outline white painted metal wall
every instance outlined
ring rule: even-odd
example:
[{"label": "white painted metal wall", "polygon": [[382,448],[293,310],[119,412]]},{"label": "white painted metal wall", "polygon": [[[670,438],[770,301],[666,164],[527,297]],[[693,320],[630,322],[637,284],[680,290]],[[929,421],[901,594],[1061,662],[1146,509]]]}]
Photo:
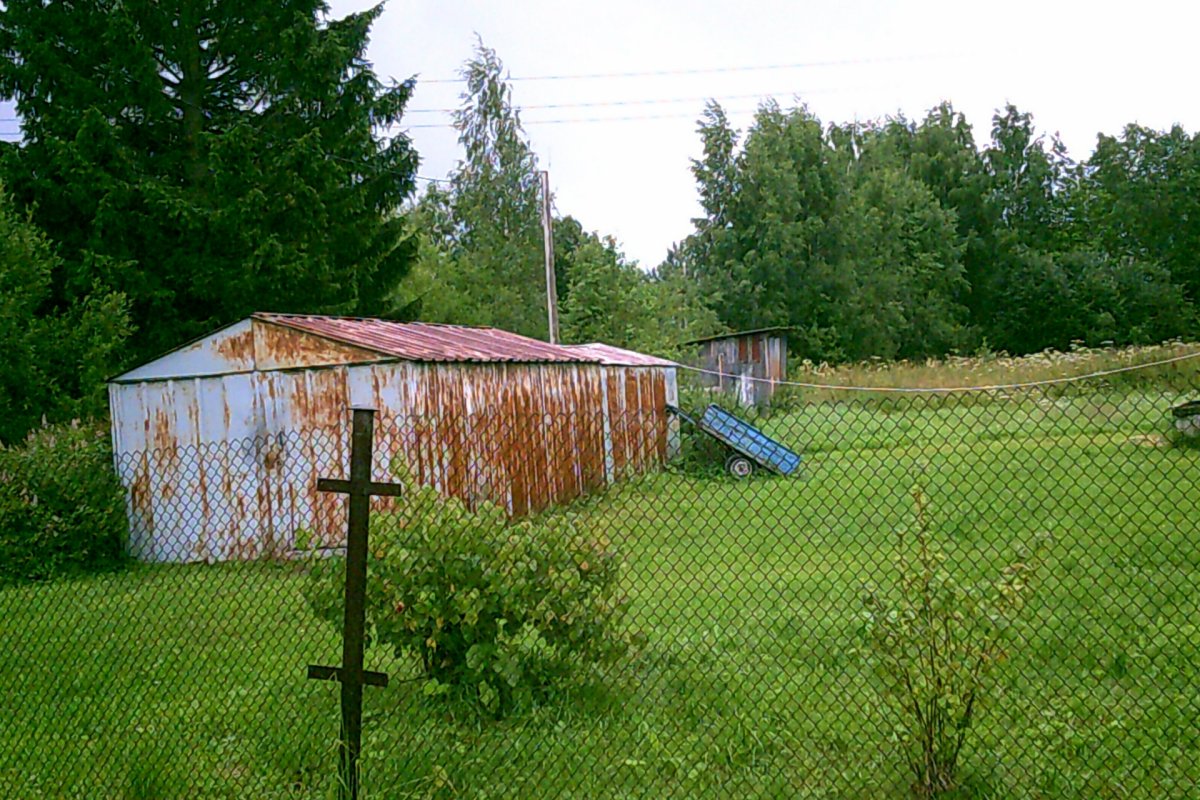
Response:
[{"label": "white painted metal wall", "polygon": [[[665,412],[665,405],[678,403],[675,368],[574,364],[416,363],[403,361],[215,374],[230,352],[236,355],[246,331],[234,325],[178,354],[179,361],[129,373],[109,386],[114,453],[118,474],[127,488],[132,551],[140,559],[164,562],[217,561],[288,555],[297,530],[310,531],[323,545],[337,545],[344,530],[340,497],[315,493],[315,478],[348,470],[348,408],[356,406],[378,408],[379,471],[392,455],[403,457],[420,481],[470,502],[495,501],[517,516],[569,499],[661,462],[678,450],[678,426]],[[184,378],[162,377],[183,367],[202,374]]]}]

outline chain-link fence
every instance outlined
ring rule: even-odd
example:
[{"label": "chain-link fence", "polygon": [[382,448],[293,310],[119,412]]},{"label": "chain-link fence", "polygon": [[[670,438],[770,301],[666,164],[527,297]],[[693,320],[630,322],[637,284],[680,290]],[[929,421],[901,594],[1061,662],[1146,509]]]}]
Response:
[{"label": "chain-link fence", "polygon": [[[1182,406],[1200,390],[1193,370],[1163,381],[1082,383],[956,394],[780,393],[769,411],[737,410],[733,430],[704,415],[707,399],[684,393],[685,417],[458,418],[451,430],[404,418],[377,429],[374,478],[406,483],[406,496],[372,501],[367,667],[391,675],[388,688],[367,687],[360,783],[371,798],[905,797],[929,788],[947,797],[1200,797],[1200,490],[1200,419]],[[348,474],[349,431],[277,436],[123,457],[116,466],[129,492],[133,562],[115,573],[0,588],[0,788],[8,798],[327,798],[337,790],[338,698],[330,684],[306,679],[305,665],[339,663],[339,550],[345,531],[344,497],[316,492],[316,479]]]}]

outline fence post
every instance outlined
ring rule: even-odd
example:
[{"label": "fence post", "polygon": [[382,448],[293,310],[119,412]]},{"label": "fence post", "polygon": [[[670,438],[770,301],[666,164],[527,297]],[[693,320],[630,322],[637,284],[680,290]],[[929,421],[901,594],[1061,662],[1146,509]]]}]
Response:
[{"label": "fence post", "polygon": [[371,482],[374,409],[353,409],[350,480],[318,479],[318,490],[348,494],[349,502],[344,610],[342,667],[308,666],[309,679],[334,680],[341,682],[340,779],[339,795],[350,800],[358,799],[358,760],[361,747],[362,689],[364,684],[386,687],[388,679],[384,673],[364,671],[365,605],[369,528],[370,497],[374,495],[400,495],[400,485]]}]

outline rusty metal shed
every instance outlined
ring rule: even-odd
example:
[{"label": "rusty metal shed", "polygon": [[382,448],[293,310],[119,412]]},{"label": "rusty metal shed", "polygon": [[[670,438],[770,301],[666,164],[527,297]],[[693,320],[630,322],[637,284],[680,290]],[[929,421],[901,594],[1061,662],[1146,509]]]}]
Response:
[{"label": "rusty metal shed", "polygon": [[787,327],[771,327],[717,335],[689,341],[683,344],[696,347],[696,365],[706,372],[697,373],[697,381],[701,386],[730,394],[743,406],[768,405],[778,386],[778,382],[787,379]]},{"label": "rusty metal shed", "polygon": [[678,401],[674,363],[602,344],[558,346],[494,329],[377,320],[261,313],[246,318],[110,380],[109,389],[114,455],[118,473],[127,491],[133,555],[146,560],[166,562],[210,561],[285,556],[294,550],[299,530],[317,546],[338,546],[345,531],[340,499],[315,492],[316,479],[347,469],[349,407],[376,408],[377,471],[402,462],[414,480],[472,504],[494,501],[512,516],[528,515],[607,485],[627,474],[661,465],[676,445],[676,431],[665,407]]}]

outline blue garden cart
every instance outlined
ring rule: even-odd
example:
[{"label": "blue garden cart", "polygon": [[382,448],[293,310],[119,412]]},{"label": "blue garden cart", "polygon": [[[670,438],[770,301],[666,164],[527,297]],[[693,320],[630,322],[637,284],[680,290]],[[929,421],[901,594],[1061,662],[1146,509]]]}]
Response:
[{"label": "blue garden cart", "polygon": [[757,467],[785,476],[791,476],[797,473],[801,464],[801,456],[782,444],[774,440],[752,425],[715,404],[710,404],[697,419],[673,406],[668,406],[669,410],[704,433],[713,437],[723,444],[729,453],[724,464],[726,471],[735,478],[742,479],[749,477]]}]

